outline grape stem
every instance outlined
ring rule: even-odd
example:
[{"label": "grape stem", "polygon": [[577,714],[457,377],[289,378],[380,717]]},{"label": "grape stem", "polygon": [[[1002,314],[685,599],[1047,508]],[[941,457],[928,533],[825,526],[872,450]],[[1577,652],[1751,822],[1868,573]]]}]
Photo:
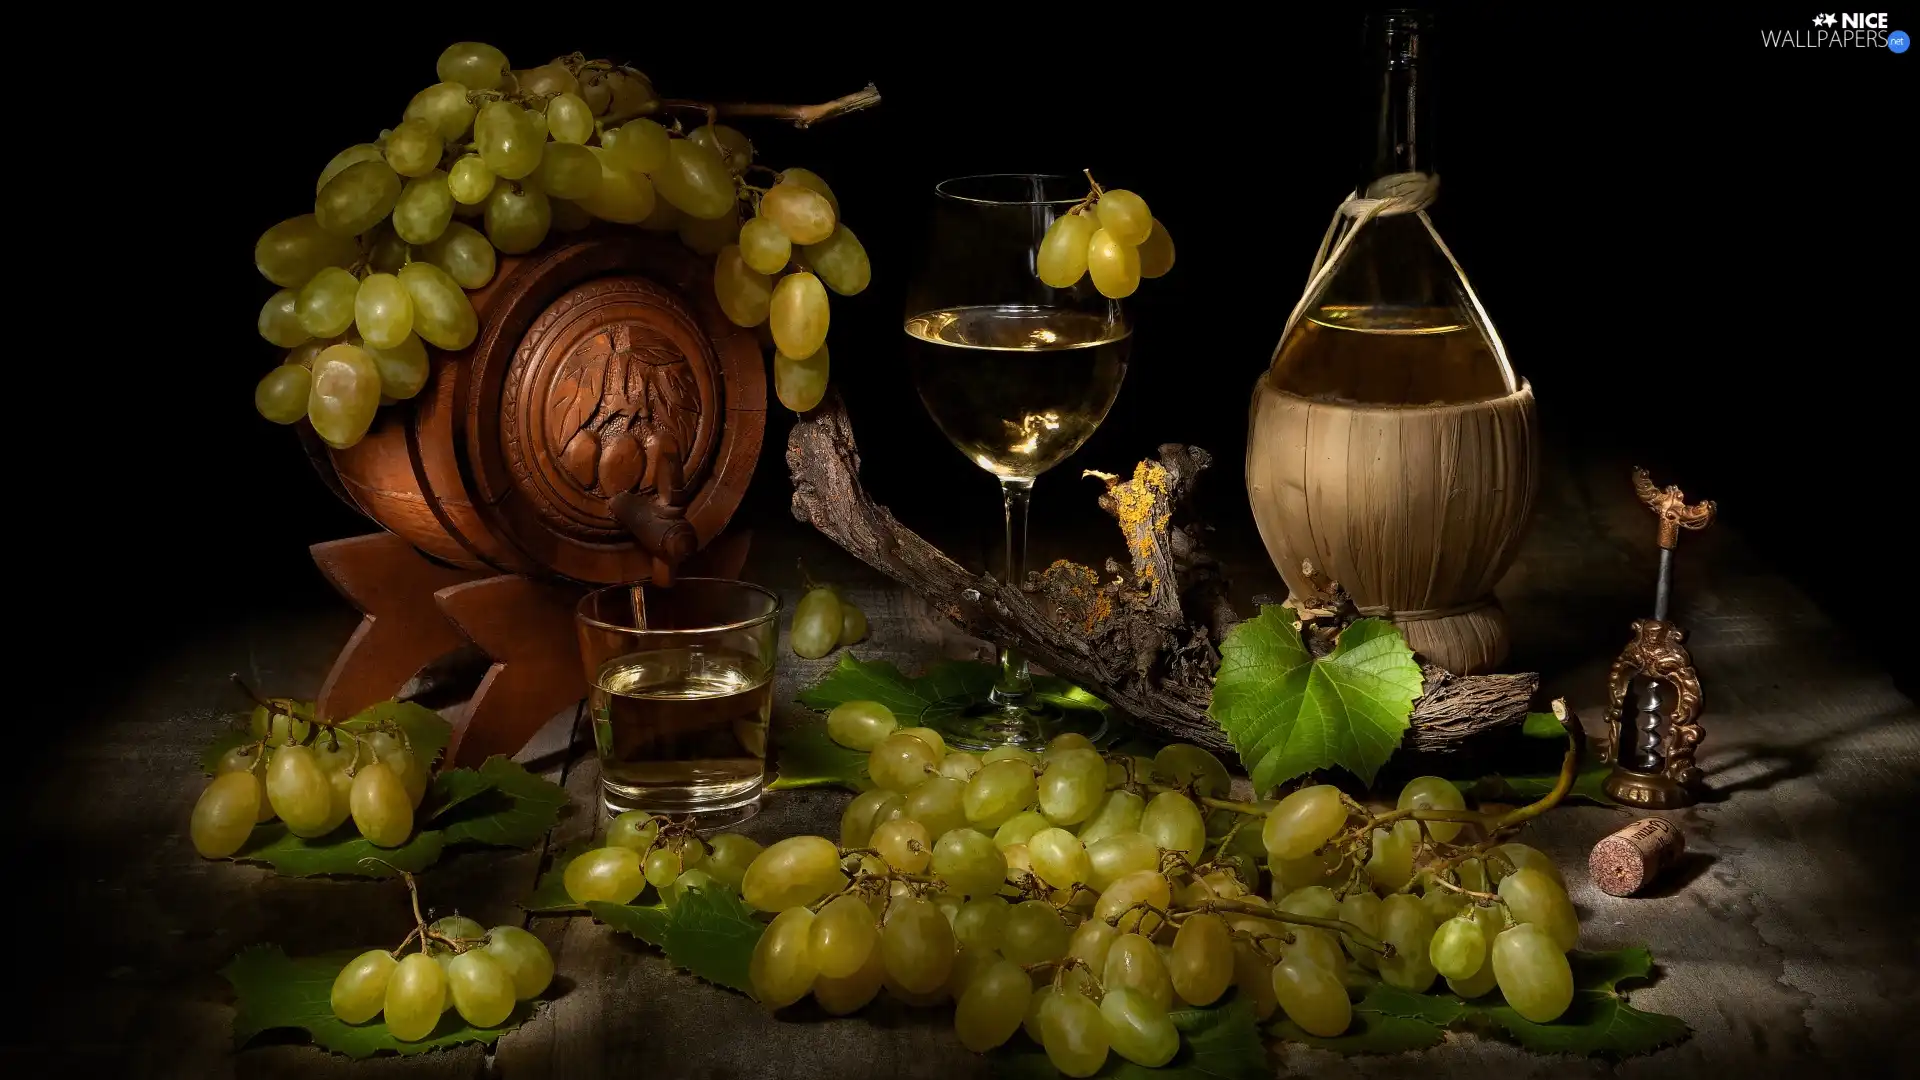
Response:
[{"label": "grape stem", "polygon": [[1390,959],[1395,954],[1391,944],[1379,941],[1354,924],[1341,920],[1301,915],[1276,909],[1263,902],[1237,899],[1216,898],[1204,902],[1197,910],[1209,910],[1251,915],[1272,920],[1315,927],[1339,933],[1364,948]]},{"label": "grape stem", "polygon": [[1498,904],[1505,905],[1505,901],[1495,893],[1472,890],[1448,880],[1443,876],[1436,874],[1430,877],[1431,883],[1437,884],[1446,889],[1460,894],[1485,904]]},{"label": "grape stem", "polygon": [[[1210,808],[1230,811],[1251,816],[1264,817],[1271,809],[1254,803],[1242,802],[1205,796],[1194,796],[1188,789],[1178,786],[1129,780],[1136,786],[1156,794],[1172,793],[1185,795]],[[1131,777],[1132,768],[1129,762],[1126,766]]]},{"label": "grape stem", "polygon": [[875,85],[870,82],[865,88],[826,102],[812,105],[797,105],[754,103],[708,103],[682,99],[659,99],[657,109],[699,110],[706,113],[710,124],[720,117],[739,118],[761,118],[789,120],[798,128],[805,129],[819,122],[866,109],[879,104],[882,98]]}]

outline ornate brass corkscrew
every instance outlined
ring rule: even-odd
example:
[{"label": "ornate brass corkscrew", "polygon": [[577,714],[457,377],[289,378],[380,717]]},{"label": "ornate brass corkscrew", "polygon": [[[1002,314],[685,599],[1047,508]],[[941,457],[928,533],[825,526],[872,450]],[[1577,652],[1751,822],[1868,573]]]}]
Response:
[{"label": "ornate brass corkscrew", "polygon": [[1684,644],[1684,631],[1667,620],[1670,600],[1672,559],[1682,530],[1703,530],[1717,511],[1712,500],[1690,505],[1677,485],[1657,489],[1645,469],[1635,468],[1632,476],[1637,496],[1658,518],[1660,559],[1653,618],[1633,622],[1634,638],[1613,664],[1609,674],[1610,705],[1604,751],[1615,767],[1603,786],[1608,795],[1623,803],[1657,809],[1675,808],[1693,804],[1700,773],[1694,762],[1696,748],[1705,733],[1698,721],[1702,700],[1700,684]]}]

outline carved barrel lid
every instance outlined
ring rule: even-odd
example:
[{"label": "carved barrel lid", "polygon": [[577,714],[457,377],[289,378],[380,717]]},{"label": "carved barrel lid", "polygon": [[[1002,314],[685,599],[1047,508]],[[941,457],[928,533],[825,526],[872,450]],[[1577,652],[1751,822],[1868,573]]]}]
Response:
[{"label": "carved barrel lid", "polygon": [[638,580],[654,574],[654,554],[642,546],[608,508],[609,499],[628,492],[667,517],[684,516],[703,546],[720,532],[744,495],[764,434],[766,386],[760,348],[751,333],[728,322],[713,298],[708,264],[669,238],[618,234],[576,242],[523,262],[490,300],[481,333],[461,374],[458,440],[476,504],[498,534],[538,563],[565,577],[596,584]]}]

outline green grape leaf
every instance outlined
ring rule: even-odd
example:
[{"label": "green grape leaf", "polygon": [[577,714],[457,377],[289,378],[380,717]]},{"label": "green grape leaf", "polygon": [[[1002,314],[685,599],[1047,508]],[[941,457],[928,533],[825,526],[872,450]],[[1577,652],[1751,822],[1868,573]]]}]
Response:
[{"label": "green grape leaf", "polygon": [[311,839],[298,838],[277,821],[256,826],[246,847],[233,857],[238,861],[263,863],[285,876],[303,877],[329,875],[383,878],[392,876],[397,869],[416,873],[438,862],[447,843],[445,834],[438,830],[418,831],[404,844],[394,848],[380,848],[359,835],[350,820],[328,836]]},{"label": "green grape leaf", "polygon": [[[1110,1054],[1106,1065],[1096,1075],[1117,1080],[1270,1080],[1274,1073],[1250,1003],[1235,995],[1223,1004],[1206,1008],[1185,1007],[1167,1013],[1182,1037],[1180,1050],[1166,1066],[1149,1069]],[[995,1054],[1009,1074],[1058,1080],[1059,1075],[1042,1049],[1017,1034],[1009,1049]]]},{"label": "green grape leaf", "polygon": [[357,1059],[388,1051],[406,1056],[467,1043],[491,1044],[532,1016],[534,1003],[521,1002],[502,1026],[485,1029],[470,1027],[455,1010],[447,1011],[430,1037],[411,1043],[394,1038],[380,1018],[358,1025],[348,1025],[334,1016],[331,1006],[331,986],[342,967],[363,949],[293,960],[277,946],[255,945],[239,953],[221,972],[235,992],[234,1042],[237,1050],[267,1031],[295,1029],[302,1031],[319,1047]]},{"label": "green grape leaf", "polygon": [[[846,701],[869,700],[888,706],[902,726],[933,726],[987,700],[997,678],[997,665],[978,661],[946,661],[933,665],[917,678],[910,678],[888,661],[861,661],[847,651],[821,681],[797,695],[799,703],[823,713]],[[779,725],[774,732],[776,778],[769,786],[772,790],[819,786],[839,786],[858,791],[872,786],[866,775],[866,754],[833,744],[822,721]],[[1042,674],[1032,679],[1036,696],[1061,709],[1109,713],[1106,703],[1068,680]]]},{"label": "green grape leaf", "polygon": [[1422,684],[1419,668],[1398,629],[1383,619],[1361,619],[1344,628],[1332,653],[1318,660],[1309,652],[1287,609],[1267,604],[1258,617],[1238,624],[1221,643],[1221,660],[1209,713],[1230,738],[1259,791],[1306,773],[1339,765],[1368,783],[1401,743]]},{"label": "green grape leaf", "polygon": [[415,702],[390,700],[370,706],[339,725],[342,730],[357,732],[373,730],[377,727],[390,725],[399,727],[417,761],[429,766],[437,760],[451,738],[451,724],[436,712]]},{"label": "green grape leaf", "polygon": [[1531,712],[1526,715],[1522,728],[1522,736],[1529,738],[1556,740],[1564,740],[1567,734],[1560,720],[1552,713]]},{"label": "green grape leaf", "polygon": [[593,915],[612,927],[660,947],[670,963],[708,981],[751,995],[748,971],[754,949],[766,927],[740,899],[727,889],[688,889],[673,906],[620,905],[596,902],[586,905]]},{"label": "green grape leaf", "polygon": [[1650,976],[1654,966],[1651,954],[1647,948],[1638,946],[1605,952],[1574,951],[1568,955],[1576,989],[1616,992],[1620,982],[1645,979]]},{"label": "green grape leaf", "polygon": [[489,789],[463,802],[450,813],[435,817],[435,822],[445,829],[448,844],[466,843],[527,849],[538,843],[554,825],[569,801],[566,791],[557,784],[529,773],[524,767],[503,756],[489,757],[478,771],[480,778],[489,782]]},{"label": "green grape leaf", "polygon": [[520,906],[529,913],[561,915],[585,913],[587,909],[572,899],[565,888],[564,875],[567,866],[579,855],[602,846],[597,839],[585,839],[569,845],[553,854],[548,867],[539,877],[530,895]]},{"label": "green grape leaf", "polygon": [[449,769],[435,778],[428,798],[440,803],[427,822],[436,827],[419,829],[403,846],[383,849],[360,837],[350,821],[326,837],[302,840],[276,821],[256,826],[247,846],[234,856],[236,860],[264,863],[287,876],[333,875],[388,878],[397,869],[417,872],[437,862],[447,846],[461,844],[529,849],[543,839],[568,801],[564,790],[506,758],[492,757],[479,770]]},{"label": "green grape leaf", "polygon": [[1348,1031],[1333,1037],[1322,1037],[1309,1034],[1284,1016],[1269,1028],[1270,1033],[1278,1038],[1344,1054],[1396,1054],[1427,1049],[1440,1044],[1446,1037],[1445,1028],[1421,1019],[1394,1016],[1355,1005]]},{"label": "green grape leaf", "polygon": [[1453,1024],[1466,1014],[1470,1007],[1453,995],[1445,993],[1430,994],[1413,992],[1381,982],[1372,986],[1355,1008],[1398,1018],[1419,1020],[1443,1027]]},{"label": "green grape leaf", "polygon": [[825,786],[838,786],[861,792],[872,787],[867,770],[868,754],[840,746],[829,738],[824,718],[807,716],[784,722],[776,722],[773,733],[775,777],[767,786],[770,791]]},{"label": "green grape leaf", "polygon": [[1620,997],[1607,991],[1578,989],[1567,1012],[1551,1023],[1539,1024],[1526,1020],[1504,1002],[1479,1007],[1476,1011],[1526,1049],[1542,1053],[1601,1056],[1617,1059],[1647,1053],[1682,1041],[1691,1034],[1690,1027],[1679,1018],[1635,1010]]}]

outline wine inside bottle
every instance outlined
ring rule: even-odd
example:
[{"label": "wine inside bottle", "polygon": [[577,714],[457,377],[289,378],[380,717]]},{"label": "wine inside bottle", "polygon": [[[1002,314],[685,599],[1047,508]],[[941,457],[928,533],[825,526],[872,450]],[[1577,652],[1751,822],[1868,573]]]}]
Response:
[{"label": "wine inside bottle", "polygon": [[[1281,346],[1269,376],[1275,387],[1301,396],[1373,404],[1419,405],[1469,402],[1504,396],[1510,387],[1490,329],[1483,322],[1461,279],[1421,213],[1395,212],[1345,226],[1360,229],[1334,271],[1307,306]],[[1397,176],[1432,173],[1432,94],[1424,76],[1433,19],[1428,13],[1397,8],[1369,22],[1369,51],[1376,105],[1359,191],[1368,198],[1379,197]]]}]

